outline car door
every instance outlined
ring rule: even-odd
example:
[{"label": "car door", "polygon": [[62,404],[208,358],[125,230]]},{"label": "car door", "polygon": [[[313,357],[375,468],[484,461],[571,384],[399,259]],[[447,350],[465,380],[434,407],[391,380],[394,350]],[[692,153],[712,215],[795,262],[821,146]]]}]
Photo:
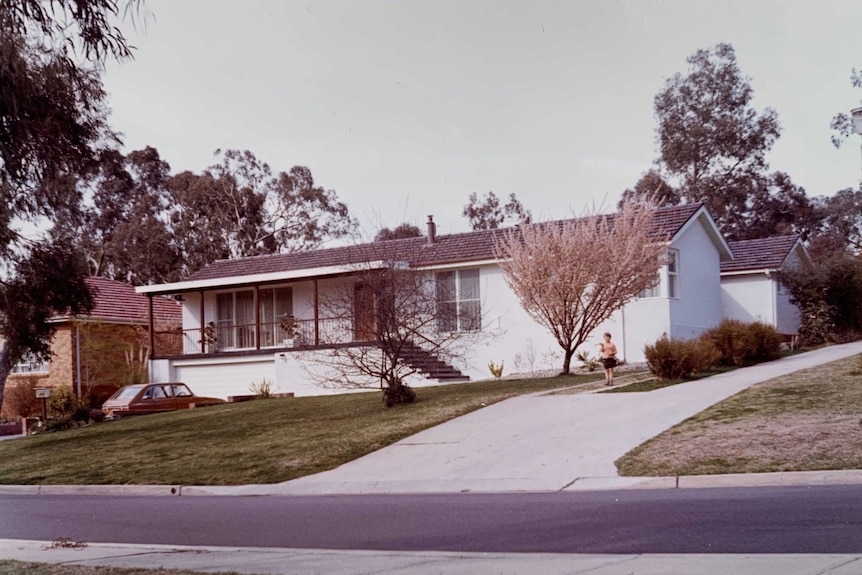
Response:
[{"label": "car door", "polygon": [[140,400],[132,409],[137,412],[144,413],[153,413],[167,411],[171,411],[177,409],[177,402],[170,385],[164,385],[156,384],[148,387],[141,396]]}]

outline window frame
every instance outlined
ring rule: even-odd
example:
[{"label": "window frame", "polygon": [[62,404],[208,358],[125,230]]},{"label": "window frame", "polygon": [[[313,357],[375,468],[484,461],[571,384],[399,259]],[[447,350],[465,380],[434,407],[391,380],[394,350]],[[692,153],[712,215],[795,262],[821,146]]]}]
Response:
[{"label": "window frame", "polygon": [[[435,274],[435,285],[437,304],[437,332],[441,334],[478,331],[482,330],[481,305],[481,273],[479,268],[460,269],[440,271]],[[445,315],[441,313],[441,306],[451,311]],[[469,283],[475,278],[475,286]]]}]

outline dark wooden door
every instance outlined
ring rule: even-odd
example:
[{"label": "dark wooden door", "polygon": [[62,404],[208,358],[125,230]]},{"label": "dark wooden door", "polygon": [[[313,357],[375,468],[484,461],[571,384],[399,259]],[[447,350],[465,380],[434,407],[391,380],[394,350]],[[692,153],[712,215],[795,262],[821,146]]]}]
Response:
[{"label": "dark wooden door", "polygon": [[365,284],[356,284],[354,287],[354,337],[355,341],[369,341],[375,339],[375,307],[373,291],[369,285]]}]

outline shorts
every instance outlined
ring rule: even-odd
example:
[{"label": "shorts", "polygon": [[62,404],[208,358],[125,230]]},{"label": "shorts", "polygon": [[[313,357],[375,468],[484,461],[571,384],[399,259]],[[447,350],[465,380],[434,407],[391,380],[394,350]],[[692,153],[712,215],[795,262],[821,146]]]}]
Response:
[{"label": "shorts", "polygon": [[602,358],[602,362],[605,369],[608,369],[616,367],[617,363],[617,362],[616,358],[612,357],[607,357],[609,358]]}]

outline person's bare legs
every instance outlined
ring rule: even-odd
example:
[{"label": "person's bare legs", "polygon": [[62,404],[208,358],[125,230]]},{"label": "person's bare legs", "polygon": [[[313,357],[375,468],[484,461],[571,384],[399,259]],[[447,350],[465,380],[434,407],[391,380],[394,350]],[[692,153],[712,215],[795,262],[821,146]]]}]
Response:
[{"label": "person's bare legs", "polygon": [[605,369],[606,381],[606,385],[610,386],[613,385],[613,368],[607,368]]}]

